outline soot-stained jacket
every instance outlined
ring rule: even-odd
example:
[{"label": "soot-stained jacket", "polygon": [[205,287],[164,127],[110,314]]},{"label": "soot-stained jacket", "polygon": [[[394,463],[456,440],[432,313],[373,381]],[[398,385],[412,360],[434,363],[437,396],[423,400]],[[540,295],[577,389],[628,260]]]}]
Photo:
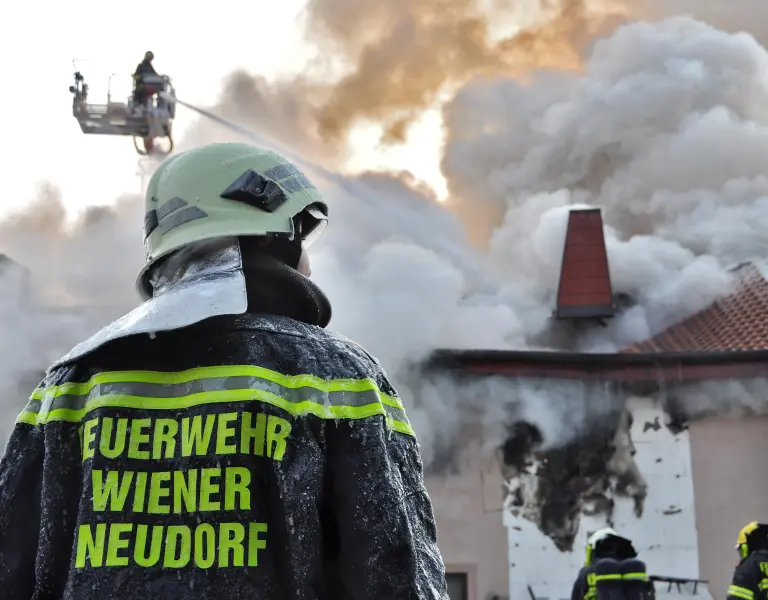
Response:
[{"label": "soot-stained jacket", "polygon": [[425,488],[418,446],[403,408],[380,365],[359,346],[320,327],[286,316],[249,315],[214,317],[177,331],[123,338],[49,372],[18,419],[0,466],[0,600],[215,599],[447,600],[444,567],[438,548],[432,506]]},{"label": "soot-stained jacket", "polygon": [[728,589],[727,600],[768,600],[768,550],[759,550],[754,552],[741,561],[734,571],[732,582]]}]

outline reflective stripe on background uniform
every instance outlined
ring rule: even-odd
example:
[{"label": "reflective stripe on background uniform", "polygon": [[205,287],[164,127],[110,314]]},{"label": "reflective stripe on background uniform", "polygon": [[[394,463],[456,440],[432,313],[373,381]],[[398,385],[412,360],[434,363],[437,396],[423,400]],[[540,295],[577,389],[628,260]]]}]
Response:
[{"label": "reflective stripe on background uniform", "polygon": [[730,585],[728,589],[727,595],[738,598],[744,600],[754,600],[754,593],[749,589],[734,585]]}]

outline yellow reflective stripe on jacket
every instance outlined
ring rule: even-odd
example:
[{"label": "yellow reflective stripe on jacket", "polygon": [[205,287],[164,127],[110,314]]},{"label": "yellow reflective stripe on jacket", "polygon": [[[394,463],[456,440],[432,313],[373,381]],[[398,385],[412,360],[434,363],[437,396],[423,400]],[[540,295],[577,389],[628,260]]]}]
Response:
[{"label": "yellow reflective stripe on jacket", "polygon": [[327,380],[311,375],[287,376],[261,367],[240,365],[196,368],[181,372],[131,371],[99,373],[84,383],[68,383],[36,389],[17,421],[37,425],[53,421],[79,422],[90,412],[101,407],[129,408],[145,410],[177,410],[201,405],[245,401],[259,401],[278,407],[295,416],[311,414],[326,419],[359,419],[382,414],[391,429],[410,435],[414,435],[401,401],[396,397],[384,394],[372,379],[337,379]]},{"label": "yellow reflective stripe on jacket", "polygon": [[728,596],[744,599],[742,600],[754,600],[754,593],[749,589],[734,585],[730,585],[727,592]]},{"label": "yellow reflective stripe on jacket", "polygon": [[649,577],[647,573],[643,572],[634,572],[632,573],[624,573],[622,576],[623,580],[640,581],[646,582],[649,581]]},{"label": "yellow reflective stripe on jacket", "polygon": [[758,586],[760,590],[768,590],[768,578],[764,578],[759,582],[759,586]]},{"label": "yellow reflective stripe on jacket", "polygon": [[623,578],[622,574],[603,574],[601,575],[596,575],[595,578],[596,583],[601,581],[614,580],[620,580]]}]

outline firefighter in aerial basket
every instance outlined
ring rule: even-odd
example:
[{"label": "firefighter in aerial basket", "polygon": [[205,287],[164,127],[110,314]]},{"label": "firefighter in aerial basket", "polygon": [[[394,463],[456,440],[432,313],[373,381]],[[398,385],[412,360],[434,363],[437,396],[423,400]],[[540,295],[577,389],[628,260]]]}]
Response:
[{"label": "firefighter in aerial basket", "polygon": [[156,87],[147,81],[146,79],[157,78],[158,74],[152,63],[154,59],[154,53],[150,51],[146,51],[144,58],[137,66],[133,74],[134,84],[134,93],[133,98],[136,106],[146,105],[151,97],[159,91]]},{"label": "firefighter in aerial basket", "polygon": [[631,541],[619,535],[611,528],[605,528],[593,533],[588,539],[585,564],[580,571],[572,589],[572,600],[652,600],[655,595],[653,586],[647,573],[645,563],[637,558],[637,553]]},{"label": "firefighter in aerial basket", "polygon": [[159,166],[148,185],[144,223],[146,263],[137,280],[144,303],[79,345],[52,366],[18,418],[0,467],[0,598],[11,600],[41,598],[73,600],[172,599],[400,599],[447,600],[444,565],[437,547],[433,509],[425,489],[419,447],[402,404],[379,363],[360,346],[325,329],[332,315],[328,299],[311,279],[306,249],[327,223],[327,207],[317,189],[292,163],[270,151],[242,144],[213,144],[178,154]]},{"label": "firefighter in aerial basket", "polygon": [[727,596],[728,600],[766,600],[768,596],[768,524],[753,521],[744,527],[739,533],[736,549],[739,554],[739,562],[734,572],[731,584],[728,589]]}]

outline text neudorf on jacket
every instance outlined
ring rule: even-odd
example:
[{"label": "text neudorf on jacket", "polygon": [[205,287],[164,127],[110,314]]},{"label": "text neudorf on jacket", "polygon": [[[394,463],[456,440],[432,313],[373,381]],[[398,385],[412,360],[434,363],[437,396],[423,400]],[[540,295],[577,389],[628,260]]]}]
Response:
[{"label": "text neudorf on jacket", "polygon": [[[200,568],[259,566],[259,552],[266,548],[267,523],[246,521],[242,511],[251,511],[251,471],[244,467],[195,468],[180,470],[116,470],[108,468],[90,470],[92,489],[92,511],[101,515],[100,522],[80,525],[77,532],[75,565],[76,569],[127,566],[178,568],[193,566]],[[101,417],[90,419],[79,428],[83,462],[94,458],[144,460],[166,460],[171,464],[182,458],[246,454],[282,461],[292,425],[288,420],[263,413],[227,412],[174,419],[166,418],[123,418]],[[162,515],[201,513],[231,514],[233,518],[214,523],[200,522],[196,525],[151,525],[127,522],[118,516],[131,514]]]}]

